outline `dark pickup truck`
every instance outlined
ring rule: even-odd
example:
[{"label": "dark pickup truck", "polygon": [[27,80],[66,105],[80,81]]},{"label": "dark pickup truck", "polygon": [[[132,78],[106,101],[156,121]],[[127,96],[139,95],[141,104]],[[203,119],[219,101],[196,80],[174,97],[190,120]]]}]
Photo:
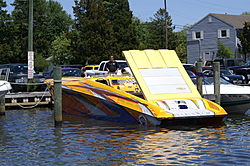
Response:
[{"label": "dark pickup truck", "polygon": [[[27,92],[28,74],[28,64],[1,64],[0,67],[0,69],[5,69],[5,73],[7,68],[11,69],[10,70],[9,76],[8,78],[8,82],[10,82],[12,87],[12,92]],[[34,87],[36,90],[37,91],[44,91],[46,88],[46,84],[43,84],[45,77],[44,76],[37,73],[35,73],[33,79],[34,83],[35,83],[39,84],[34,86]]]},{"label": "dark pickup truck", "polygon": [[223,70],[221,69],[225,70],[229,68],[229,67],[236,66],[240,66],[246,63],[245,62],[243,59],[235,58],[216,58],[218,59],[210,60],[206,61],[203,67],[202,68],[203,71],[208,70],[213,70],[212,62],[220,62],[220,69]]},{"label": "dark pickup truck", "polygon": [[246,82],[248,83],[250,79],[250,61],[249,61],[243,65],[239,66],[234,66],[227,68],[234,74],[241,75],[245,76]]}]

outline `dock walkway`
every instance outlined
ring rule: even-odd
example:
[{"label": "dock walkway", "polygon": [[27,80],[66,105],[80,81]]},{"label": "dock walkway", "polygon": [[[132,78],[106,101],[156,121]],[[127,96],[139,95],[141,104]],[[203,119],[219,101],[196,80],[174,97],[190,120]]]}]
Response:
[{"label": "dock walkway", "polygon": [[45,105],[51,105],[52,103],[52,99],[50,94],[49,91],[44,91],[46,92],[26,92],[10,93],[10,92],[5,95],[5,106],[9,107],[16,106],[30,106],[35,105],[37,104],[38,106]]}]

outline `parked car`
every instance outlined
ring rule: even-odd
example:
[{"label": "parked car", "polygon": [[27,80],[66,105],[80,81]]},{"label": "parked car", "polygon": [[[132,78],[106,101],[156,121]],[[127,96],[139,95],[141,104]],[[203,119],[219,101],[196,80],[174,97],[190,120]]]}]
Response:
[{"label": "parked car", "polygon": [[[28,75],[28,64],[24,64],[18,63],[20,64],[4,64],[0,65],[0,69],[7,68],[9,68],[10,71],[9,75],[8,80],[11,84],[13,93],[14,92],[25,92],[27,91]],[[41,83],[44,83],[45,77],[37,72],[34,71],[33,81],[31,81],[39,84],[35,86],[37,87],[34,89],[37,91],[41,91],[45,90],[46,86],[47,85]]]},{"label": "parked car", "polygon": [[59,65],[59,67],[64,68],[78,68],[80,69],[85,66],[81,64],[70,64],[68,65]]},{"label": "parked car", "polygon": [[[62,77],[82,77],[82,71],[78,68],[62,68]],[[51,71],[49,71],[47,75],[46,74],[45,79],[49,79],[53,78],[54,73],[52,69]]]},{"label": "parked car", "polygon": [[[101,61],[101,63],[99,65],[98,70],[88,70],[86,71],[89,76],[96,75],[104,75],[108,73],[108,72],[105,67],[106,67],[106,63],[110,61]],[[128,67],[128,65],[126,61],[124,60],[116,60],[116,61],[118,64],[120,69],[117,74],[120,75],[122,74],[121,70],[127,67]]]},{"label": "parked car", "polygon": [[206,60],[203,66],[202,67],[202,71],[208,70],[212,70],[213,66],[213,64],[214,60]]},{"label": "parked car", "polygon": [[242,75],[245,77],[246,81],[246,83],[248,83],[250,79],[250,61],[249,61],[243,65],[233,66],[228,68],[233,74]]},{"label": "parked car", "polygon": [[196,78],[196,76],[192,71],[188,70],[186,70],[186,71],[190,78]]},{"label": "parked car", "polygon": [[99,65],[86,65],[85,68],[87,70],[98,70]]},{"label": "parked car", "polygon": [[[220,70],[220,77],[225,80],[233,84],[245,84],[246,82],[246,80],[244,76],[242,75],[237,75],[233,74],[230,70]],[[209,70],[205,70],[204,72],[203,70],[204,75],[208,77],[213,77],[213,71]]]},{"label": "parked car", "polygon": [[245,82],[246,80],[244,76],[242,75],[237,75],[233,74],[228,70],[220,70],[220,77],[229,82],[233,84],[243,84],[247,83]]},{"label": "parked car", "polygon": [[245,64],[245,61],[243,59],[235,58],[217,58],[213,60],[207,60],[202,68],[203,71],[208,70],[213,70],[213,65],[212,67],[213,62],[219,62],[220,64],[220,68],[221,70],[225,70],[229,68],[230,67],[235,66],[239,66]]},{"label": "parked car", "polygon": [[185,63],[182,64],[186,71],[187,70],[192,71],[194,73],[196,73],[196,67],[192,64],[183,64]]}]

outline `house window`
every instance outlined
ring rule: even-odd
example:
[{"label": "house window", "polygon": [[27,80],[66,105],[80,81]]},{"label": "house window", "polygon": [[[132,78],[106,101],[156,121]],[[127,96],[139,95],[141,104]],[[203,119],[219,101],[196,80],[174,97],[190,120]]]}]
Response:
[{"label": "house window", "polygon": [[203,31],[193,31],[192,36],[193,40],[199,39],[203,39]]},{"label": "house window", "polygon": [[225,38],[230,37],[229,31],[230,33],[229,29],[224,29],[222,30],[218,30],[218,38]]}]

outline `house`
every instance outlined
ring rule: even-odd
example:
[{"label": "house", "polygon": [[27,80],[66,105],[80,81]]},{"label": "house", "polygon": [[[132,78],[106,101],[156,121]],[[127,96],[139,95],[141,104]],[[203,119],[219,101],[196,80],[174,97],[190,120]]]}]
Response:
[{"label": "house", "polygon": [[220,40],[222,42],[235,53],[235,58],[244,58],[244,55],[240,54],[238,50],[237,44],[240,42],[238,38],[239,31],[243,29],[245,22],[250,22],[250,15],[240,15],[220,14],[216,14],[210,13],[190,28],[187,32],[187,59],[188,63],[194,63],[199,60],[204,62],[207,60],[211,60],[215,58],[218,49],[217,44],[217,40]]}]

